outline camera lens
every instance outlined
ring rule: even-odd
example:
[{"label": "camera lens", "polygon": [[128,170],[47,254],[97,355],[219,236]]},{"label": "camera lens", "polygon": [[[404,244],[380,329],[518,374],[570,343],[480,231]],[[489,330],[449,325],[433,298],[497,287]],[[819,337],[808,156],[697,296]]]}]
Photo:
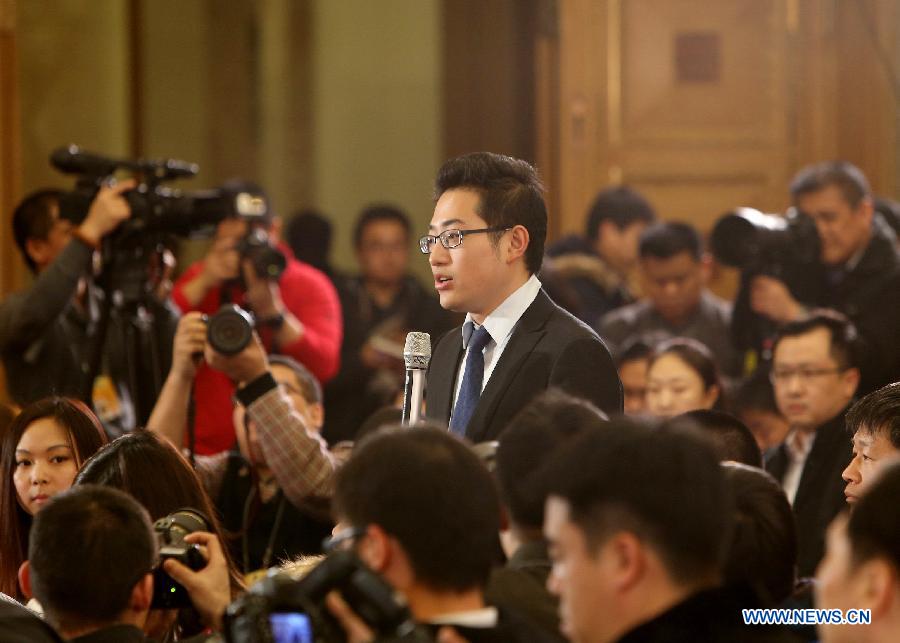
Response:
[{"label": "camera lens", "polygon": [[251,342],[253,330],[253,321],[248,312],[233,304],[223,305],[218,312],[209,319],[207,330],[207,338],[211,348],[224,355],[233,355],[242,351]]}]

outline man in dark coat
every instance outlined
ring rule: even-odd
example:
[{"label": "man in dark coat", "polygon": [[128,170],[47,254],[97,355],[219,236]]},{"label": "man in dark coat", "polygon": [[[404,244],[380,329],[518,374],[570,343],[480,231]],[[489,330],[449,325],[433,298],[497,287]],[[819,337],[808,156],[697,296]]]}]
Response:
[{"label": "man in dark coat", "polygon": [[788,421],[790,428],[785,441],[769,453],[765,467],[782,484],[797,520],[798,550],[798,569],[801,576],[812,575],[824,552],[824,537],[828,524],[845,505],[842,472],[852,458],[850,435],[845,431],[844,414],[857,389],[859,377],[855,331],[847,319],[836,313],[814,312],[809,318],[785,325],[776,338],[773,366],[771,375],[778,407]]},{"label": "man in dark coat", "polygon": [[894,232],[875,211],[867,179],[858,168],[847,162],[827,162],[804,168],[793,180],[791,190],[795,207],[815,222],[820,244],[820,259],[825,268],[819,294],[791,292],[784,282],[770,276],[758,276],[750,281],[750,305],[754,312],[779,324],[802,318],[811,306],[825,306],[842,312],[853,322],[864,342],[865,352],[860,366],[861,374],[860,393],[867,393],[900,378],[900,296],[900,257]]},{"label": "man in dark coat", "polygon": [[608,414],[622,412],[622,385],[607,348],[594,331],[552,302],[542,289],[536,274],[540,268],[547,227],[547,213],[536,171],[528,163],[500,155],[481,153],[450,160],[442,166],[436,181],[437,201],[428,234],[420,240],[421,250],[428,255],[442,307],[467,314],[464,325],[444,335],[434,350],[428,372],[427,417],[476,442],[495,439],[512,416],[533,397],[552,385],[589,401]]}]

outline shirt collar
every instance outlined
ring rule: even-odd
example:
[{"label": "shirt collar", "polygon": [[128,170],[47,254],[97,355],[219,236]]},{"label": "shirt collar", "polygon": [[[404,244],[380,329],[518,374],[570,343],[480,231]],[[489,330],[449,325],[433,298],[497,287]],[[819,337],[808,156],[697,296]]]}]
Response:
[{"label": "shirt collar", "polygon": [[[512,330],[518,321],[537,296],[541,288],[541,283],[536,275],[532,274],[526,282],[510,295],[486,317],[483,324],[487,329],[494,343],[501,343]],[[478,326],[472,319],[471,314],[467,313],[462,329],[463,339],[463,348],[465,349],[473,331]]]},{"label": "shirt collar", "polygon": [[479,609],[445,614],[429,620],[430,623],[436,625],[457,625],[462,627],[477,628],[491,628],[497,626],[499,615],[497,608],[493,607],[486,607]]}]

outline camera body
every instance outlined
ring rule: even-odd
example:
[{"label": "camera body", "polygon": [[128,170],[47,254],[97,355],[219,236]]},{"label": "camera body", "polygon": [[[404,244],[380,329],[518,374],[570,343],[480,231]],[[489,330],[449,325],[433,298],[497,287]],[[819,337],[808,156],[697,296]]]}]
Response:
[{"label": "camera body", "polygon": [[272,244],[268,234],[264,229],[251,227],[248,232],[237,245],[237,250],[242,259],[249,259],[257,277],[273,280],[279,280],[287,266],[287,260],[284,254]]},{"label": "camera body", "polygon": [[415,624],[405,603],[383,579],[363,564],[352,551],[337,551],[328,556],[298,582],[282,572],[269,576],[256,585],[245,595],[230,605],[225,614],[225,639],[230,643],[245,643],[295,641],[314,643],[333,643],[345,641],[344,633],[325,607],[325,598],[330,591],[338,590],[351,609],[375,631],[377,641],[393,641],[424,642],[434,640],[427,632]]},{"label": "camera body", "polygon": [[173,559],[196,571],[205,567],[206,562],[197,545],[188,544],[184,539],[190,533],[210,530],[209,520],[197,510],[186,507],[156,521],[153,526],[159,546],[159,564],[153,571],[154,589],[151,608],[170,609],[177,609],[191,606],[191,601],[184,587],[172,579],[163,569],[162,564],[169,559]]},{"label": "camera body", "polygon": [[797,299],[803,298],[807,302],[820,300],[825,286],[824,267],[820,259],[821,243],[814,220],[791,207],[784,216],[765,214],[751,208],[738,208],[723,215],[716,223],[711,233],[710,244],[714,256],[721,263],[741,270],[741,286],[734,305],[732,328],[732,337],[738,349],[759,351],[763,359],[769,358],[771,340],[776,328],[775,323],[753,311],[750,304],[751,281],[757,276],[766,275],[782,281]]}]

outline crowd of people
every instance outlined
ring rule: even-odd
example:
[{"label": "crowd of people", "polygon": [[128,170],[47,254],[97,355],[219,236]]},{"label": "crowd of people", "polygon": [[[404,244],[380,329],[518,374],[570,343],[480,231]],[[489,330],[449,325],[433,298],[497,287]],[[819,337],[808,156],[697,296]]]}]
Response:
[{"label": "crowd of people", "polygon": [[[10,403],[0,416],[0,641],[471,641],[604,643],[650,641],[896,641],[900,631],[900,247],[859,169],[843,161],[804,167],[789,186],[795,209],[815,234],[816,264],[800,277],[779,266],[746,265],[733,303],[709,290],[714,261],[700,232],[690,222],[663,220],[644,196],[624,185],[601,190],[586,216],[585,231],[546,246],[548,215],[537,171],[525,161],[482,152],[448,160],[437,173],[431,221],[414,221],[390,203],[365,207],[352,232],[359,273],[344,274],[329,263],[330,223],[319,212],[301,212],[283,229],[277,216],[225,216],[218,224],[206,255],[168,283],[172,265],[157,266],[137,306],[124,306],[97,256],[116,251],[116,230],[133,215],[126,196],[136,181],[103,184],[78,222],[62,212],[60,191],[44,190],[28,195],[13,213],[13,236],[35,280],[0,303],[0,346]],[[429,332],[431,339],[422,422],[405,426],[404,338],[409,331]],[[224,304],[247,311],[249,336],[233,350],[211,340],[211,321]],[[246,250],[251,234],[284,260],[268,274]],[[407,262],[414,247],[429,261],[435,293],[414,278]]]}]

